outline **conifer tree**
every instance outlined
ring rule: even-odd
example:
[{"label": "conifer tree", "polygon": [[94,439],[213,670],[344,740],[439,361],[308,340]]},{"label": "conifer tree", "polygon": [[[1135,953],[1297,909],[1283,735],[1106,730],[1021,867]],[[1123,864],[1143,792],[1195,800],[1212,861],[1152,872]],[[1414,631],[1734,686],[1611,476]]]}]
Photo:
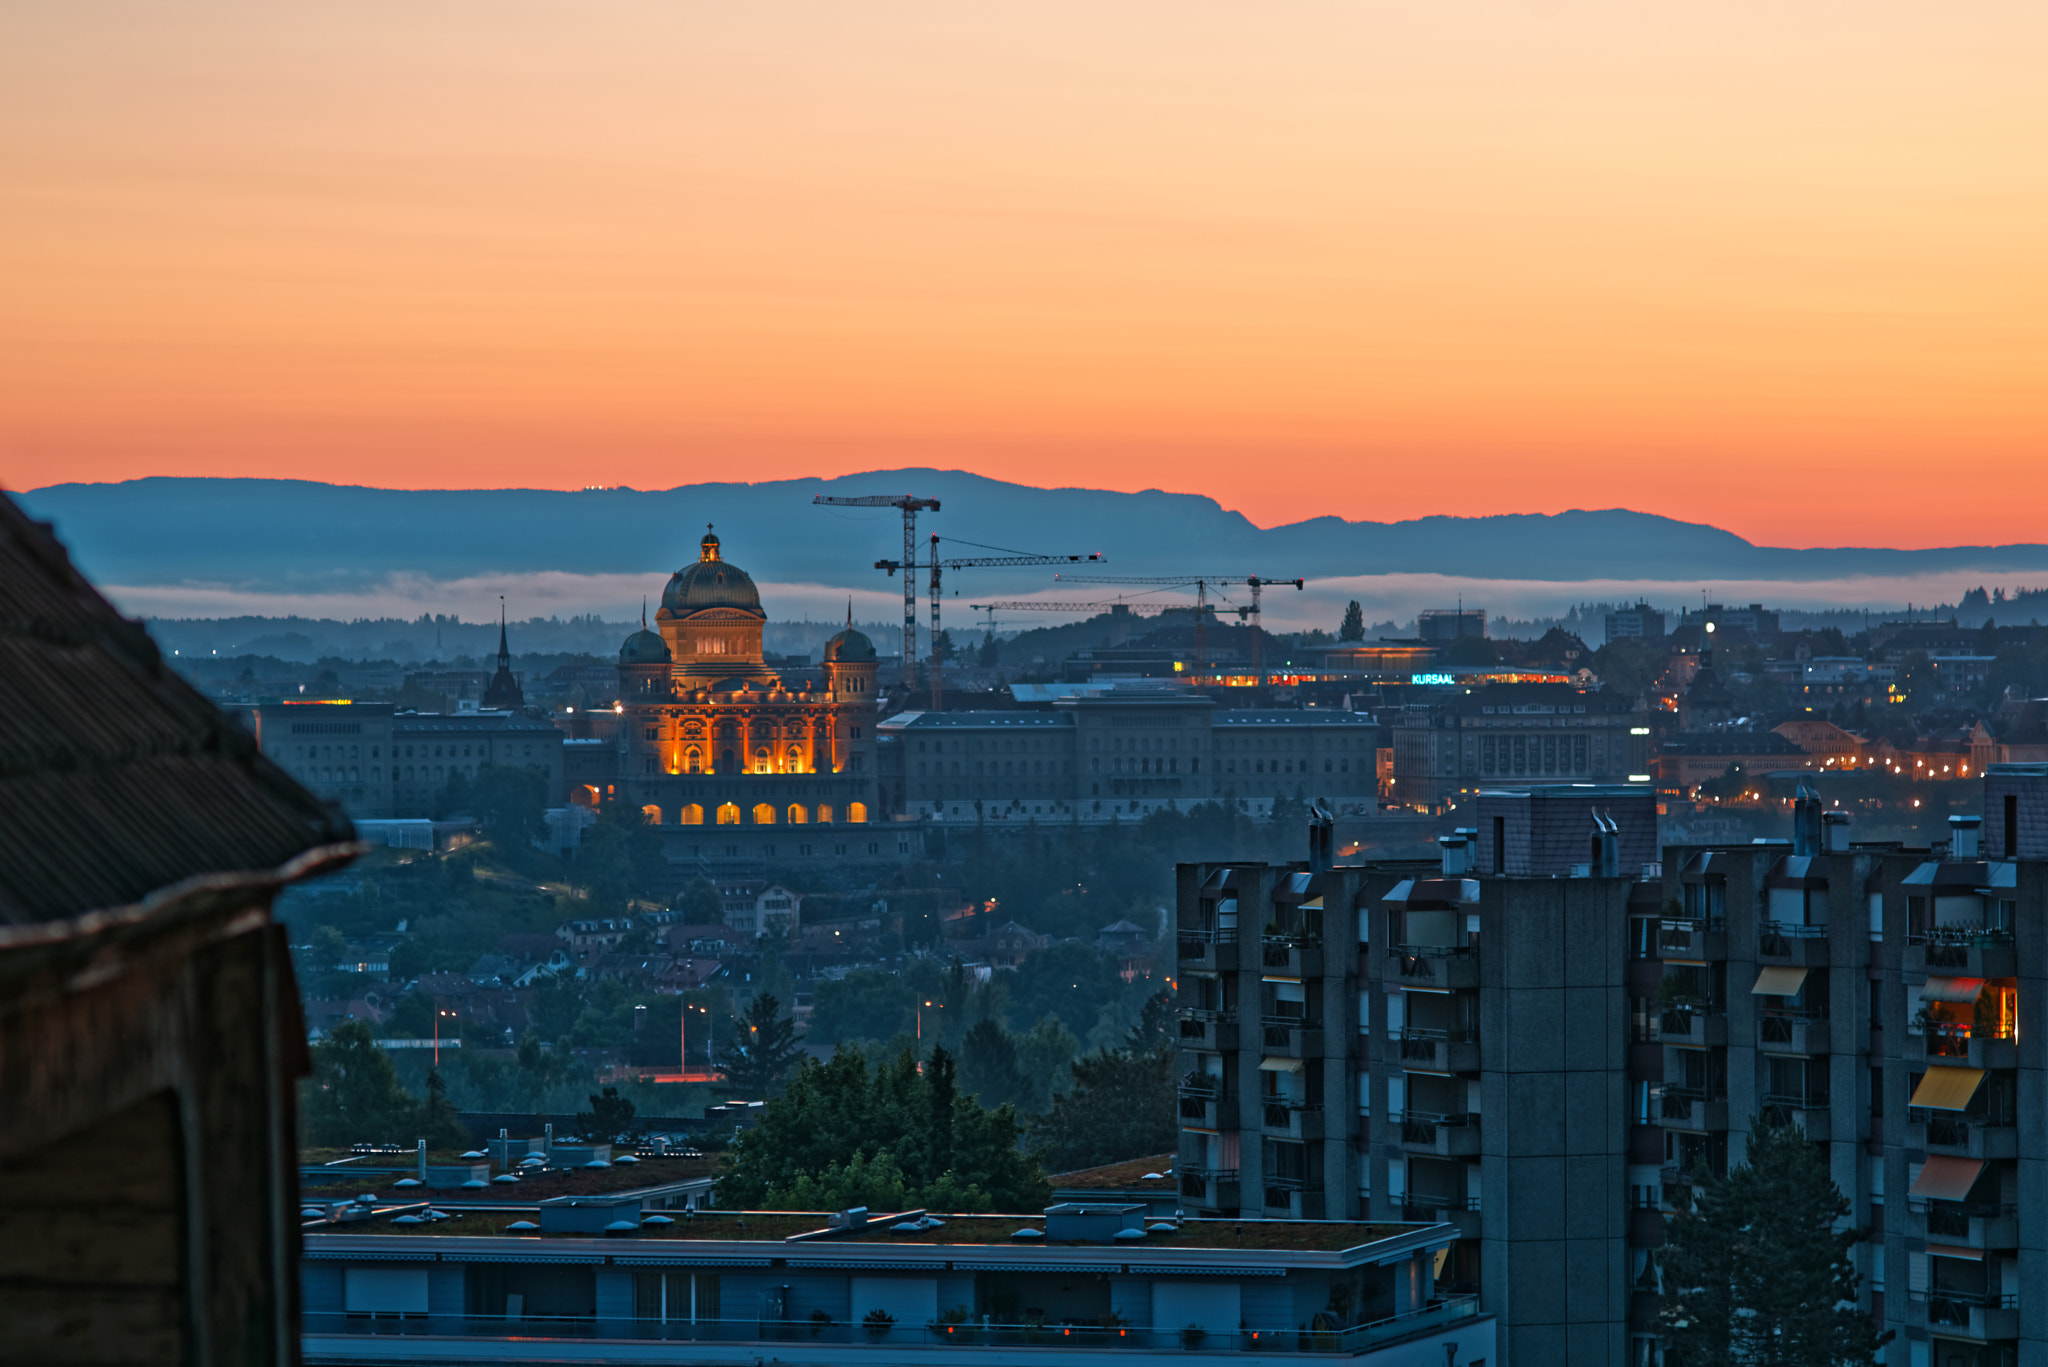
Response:
[{"label": "conifer tree", "polygon": [[1752,1120],[1748,1163],[1724,1176],[1695,1172],[1691,1208],[1671,1220],[1662,1259],[1667,1367],[1858,1367],[1875,1362],[1878,1348],[1890,1338],[1856,1307],[1861,1283],[1850,1252],[1868,1231],[1836,1228],[1851,1207],[1832,1182],[1822,1152],[1795,1129]]},{"label": "conifer tree", "polygon": [[1353,600],[1348,603],[1343,616],[1338,635],[1339,642],[1355,642],[1364,640],[1365,628],[1360,602]]}]

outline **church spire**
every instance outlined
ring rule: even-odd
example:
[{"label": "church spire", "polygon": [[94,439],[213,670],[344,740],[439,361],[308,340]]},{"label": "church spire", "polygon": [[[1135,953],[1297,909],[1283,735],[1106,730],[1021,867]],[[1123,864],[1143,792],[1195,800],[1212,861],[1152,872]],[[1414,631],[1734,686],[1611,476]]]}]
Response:
[{"label": "church spire", "polygon": [[505,604],[503,595],[501,595],[501,632],[498,662],[500,669],[509,669],[510,659],[506,630]]}]

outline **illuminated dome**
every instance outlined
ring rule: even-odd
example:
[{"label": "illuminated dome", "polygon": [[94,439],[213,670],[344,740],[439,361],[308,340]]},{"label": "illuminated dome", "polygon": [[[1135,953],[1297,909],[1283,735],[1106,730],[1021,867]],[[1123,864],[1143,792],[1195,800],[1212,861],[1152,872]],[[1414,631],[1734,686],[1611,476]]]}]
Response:
[{"label": "illuminated dome", "polygon": [[874,663],[877,658],[875,647],[868,636],[849,626],[831,638],[824,647],[823,658],[825,663]]},{"label": "illuminated dome", "polygon": [[700,561],[674,574],[662,595],[662,608],[672,617],[680,617],[711,608],[737,609],[764,616],[757,588],[748,573],[720,559],[720,539],[709,530],[700,542]]},{"label": "illuminated dome", "polygon": [[643,628],[627,638],[619,652],[619,662],[623,665],[642,665],[667,664],[671,662],[671,654],[667,645],[659,634]]}]

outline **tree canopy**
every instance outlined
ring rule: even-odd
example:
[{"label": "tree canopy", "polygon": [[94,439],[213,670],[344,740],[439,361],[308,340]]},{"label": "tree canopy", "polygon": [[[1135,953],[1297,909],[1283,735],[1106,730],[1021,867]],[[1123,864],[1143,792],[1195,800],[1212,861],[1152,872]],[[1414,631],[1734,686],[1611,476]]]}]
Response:
[{"label": "tree canopy", "polygon": [[1861,1284],[1850,1251],[1869,1231],[1835,1228],[1851,1207],[1832,1182],[1822,1150],[1795,1129],[1752,1120],[1748,1162],[1723,1176],[1695,1171],[1691,1206],[1670,1221],[1662,1262],[1664,1293],[1662,1316],[1668,1367],[1833,1367],[1874,1363],[1878,1348],[1890,1338],[1856,1307]]},{"label": "tree canopy", "polygon": [[314,1075],[306,1087],[303,1115],[307,1137],[313,1144],[341,1146],[356,1143],[399,1143],[415,1138],[421,1116],[415,1098],[402,1086],[388,1054],[378,1045],[367,1022],[352,1020],[339,1024],[328,1038],[313,1046]]},{"label": "tree canopy", "polygon": [[1010,1105],[990,1109],[957,1092],[953,1060],[940,1048],[922,1071],[908,1050],[872,1071],[861,1053],[842,1049],[825,1065],[807,1059],[756,1126],[739,1136],[731,1168],[718,1181],[718,1205],[731,1208],[837,1209],[862,1204],[879,1211],[921,1206],[946,1212],[1038,1211],[1051,1195],[1036,1156],[1020,1152],[1018,1115]]},{"label": "tree canopy", "polygon": [[1072,1065],[1072,1089],[1054,1097],[1050,1113],[1030,1123],[1031,1136],[1045,1146],[1045,1162],[1055,1171],[1065,1171],[1169,1151],[1179,1143],[1174,1103],[1174,1049],[1169,1045],[1149,1049],[1104,1051],[1078,1060]]},{"label": "tree canopy", "polygon": [[726,1092],[749,1099],[765,1099],[778,1093],[793,1063],[804,1052],[796,1040],[793,1021],[781,1015],[779,1001],[771,994],[763,993],[755,997],[743,1013],[732,1019],[727,1037],[719,1049],[718,1069]]}]

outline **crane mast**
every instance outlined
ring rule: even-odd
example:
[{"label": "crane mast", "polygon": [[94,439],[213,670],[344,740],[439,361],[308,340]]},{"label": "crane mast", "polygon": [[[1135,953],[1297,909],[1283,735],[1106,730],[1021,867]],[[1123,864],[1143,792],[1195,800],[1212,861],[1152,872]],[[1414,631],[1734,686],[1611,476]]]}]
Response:
[{"label": "crane mast", "polygon": [[[940,652],[942,585],[942,570],[977,567],[1002,567],[1101,562],[1106,558],[1098,552],[1085,555],[1011,555],[942,559],[939,553],[940,536],[931,533],[927,566],[930,620],[929,635],[931,653],[928,671],[930,686],[930,710],[943,711],[943,662]],[[907,556],[904,561],[875,561],[875,568],[886,570],[893,576],[897,570],[903,569],[907,601],[914,585],[914,572],[919,566]]]},{"label": "crane mast", "polygon": [[[938,499],[907,495],[831,496],[816,495],[813,501],[818,505],[861,507],[895,507],[902,511],[904,543],[904,564],[914,563],[916,550],[915,520],[919,510],[939,511],[941,505]],[[903,680],[906,692],[914,687],[914,673],[917,656],[916,587],[912,575],[906,574],[904,583]]]}]

